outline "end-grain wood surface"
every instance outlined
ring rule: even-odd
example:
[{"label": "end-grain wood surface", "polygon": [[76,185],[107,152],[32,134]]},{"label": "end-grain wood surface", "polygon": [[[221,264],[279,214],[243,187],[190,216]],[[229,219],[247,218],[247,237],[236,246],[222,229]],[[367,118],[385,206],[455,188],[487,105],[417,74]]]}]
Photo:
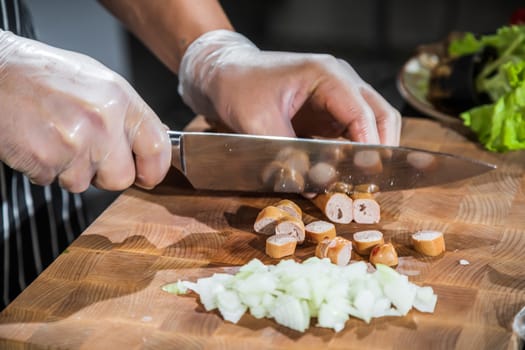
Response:
[{"label": "end-grain wood surface", "polygon": [[[269,264],[278,262],[264,255],[265,238],[253,233],[253,222],[260,209],[282,198],[289,198],[297,202],[305,212],[305,222],[323,216],[308,200],[298,196],[287,196],[199,192],[177,184],[177,174],[171,174],[164,184],[152,192],[129,188],[32,284],[0,314],[0,348],[34,347],[101,349],[322,349],[508,349],[520,347],[519,341],[512,331],[513,317],[525,304],[525,152],[494,154],[485,151],[456,132],[429,120],[404,118],[403,145],[458,154],[496,163],[499,169],[478,177],[442,186],[380,194],[378,199],[382,207],[382,221],[376,225],[337,225],[338,234],[349,238],[358,229],[377,228],[383,231],[387,240],[395,244],[400,255],[399,271],[408,275],[414,283],[433,286],[439,301],[433,315],[412,310],[406,317],[389,317],[374,319],[369,325],[353,317],[339,334],[313,325],[303,334],[278,325],[271,319],[256,319],[246,314],[237,325],[224,321],[217,312],[206,312],[195,296],[174,296],[161,291],[161,285],[181,279],[194,280],[219,271],[234,272],[237,267],[256,257]],[[435,258],[424,257],[414,251],[409,242],[410,233],[420,229],[433,229],[444,231],[447,247],[446,254]],[[314,246],[300,246],[294,258],[300,261],[314,254]],[[460,258],[469,261],[469,265],[459,265]]]}]

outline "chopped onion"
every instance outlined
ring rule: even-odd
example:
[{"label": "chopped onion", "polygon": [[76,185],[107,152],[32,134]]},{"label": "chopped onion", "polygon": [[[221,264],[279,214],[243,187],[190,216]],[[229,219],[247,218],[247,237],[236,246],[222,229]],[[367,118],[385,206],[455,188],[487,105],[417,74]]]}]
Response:
[{"label": "chopped onion", "polygon": [[413,305],[416,309],[422,312],[426,312],[431,313],[434,311],[437,300],[437,295],[434,293],[432,288],[427,286],[428,287],[420,287],[417,291]]},{"label": "chopped onion", "polygon": [[236,323],[247,311],[256,318],[270,317],[282,325],[303,333],[309,327],[311,317],[317,317],[317,326],[333,329],[336,333],[342,330],[350,315],[368,322],[375,317],[406,315],[413,307],[422,312],[433,312],[437,302],[437,296],[431,287],[420,287],[410,282],[407,277],[384,265],[378,264],[375,272],[368,272],[368,264],[361,261],[343,267],[332,264],[328,258],[322,259],[313,256],[302,263],[298,263],[293,260],[282,260],[276,265],[265,265],[256,258],[240,268],[238,273],[234,275],[217,273],[208,278],[200,278],[196,282],[180,281],[163,286],[164,291],[174,294],[186,294],[189,289],[198,294],[201,302],[207,311],[217,309],[225,320]]},{"label": "chopped onion", "polygon": [[161,289],[165,291],[172,294],[186,294],[188,291],[188,287],[185,285],[189,284],[192,286],[196,284],[187,281],[183,281],[179,280],[179,281],[165,285]]},{"label": "chopped onion", "polygon": [[219,311],[225,320],[229,321],[233,323],[237,323],[244,313],[246,312],[247,306],[242,303],[237,293],[231,290],[225,290],[217,294],[217,303]]},{"label": "chopped onion", "polygon": [[333,328],[337,333],[344,328],[346,322],[349,318],[349,313],[347,307],[346,309],[340,304],[336,302],[331,302],[329,303],[323,303],[319,309],[318,316],[318,322],[317,326],[322,327],[329,328]]},{"label": "chopped onion", "polygon": [[308,328],[310,321],[310,316],[307,304],[304,300],[298,299],[291,296],[283,294],[284,295],[279,296],[270,309],[270,315],[274,318],[277,323],[295,330],[302,332]]}]

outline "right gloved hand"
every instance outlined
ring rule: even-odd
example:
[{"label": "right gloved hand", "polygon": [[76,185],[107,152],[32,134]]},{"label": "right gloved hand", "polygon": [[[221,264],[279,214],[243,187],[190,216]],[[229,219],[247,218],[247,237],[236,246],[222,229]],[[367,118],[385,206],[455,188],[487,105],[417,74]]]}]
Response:
[{"label": "right gloved hand", "polygon": [[85,191],[91,183],[100,188],[110,190],[122,190],[134,183],[145,188],[152,188],[162,180],[169,169],[171,158],[171,146],[165,127],[156,115],[122,77],[87,56],[59,49],[0,30],[0,160],[15,169],[27,175],[34,183],[42,185],[49,184],[57,177],[61,186],[72,192]]},{"label": "right gloved hand", "polygon": [[192,42],[184,54],[179,69],[179,92],[183,99],[195,112],[203,115],[213,122],[221,122],[236,132],[280,136],[303,136],[344,137],[354,141],[398,145],[400,140],[401,116],[371,85],[367,84],[347,62],[329,55],[270,51],[262,51],[241,34],[226,30],[214,30],[204,34]]}]

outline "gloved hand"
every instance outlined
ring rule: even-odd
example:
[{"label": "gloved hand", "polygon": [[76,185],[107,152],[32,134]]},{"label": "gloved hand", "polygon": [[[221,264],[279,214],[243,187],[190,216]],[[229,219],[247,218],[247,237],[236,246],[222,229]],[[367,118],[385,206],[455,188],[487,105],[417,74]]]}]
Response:
[{"label": "gloved hand", "polygon": [[15,169],[26,174],[34,183],[42,185],[49,184],[57,177],[61,186],[73,192],[83,192],[91,183],[100,188],[110,190],[120,190],[134,184],[150,189],[161,181],[169,168],[171,157],[170,143],[165,127],[154,113],[124,79],[98,62],[83,55],[51,47],[45,44],[19,37],[9,32],[0,31],[0,160]]},{"label": "gloved hand", "polygon": [[317,136],[334,137],[343,136],[354,141],[399,145],[401,122],[400,114],[369,85],[363,81],[348,63],[328,55],[262,51],[241,34],[225,30],[217,30],[206,33],[193,42],[184,54],[179,70],[179,92],[183,99],[196,113],[204,115],[211,120],[220,121],[235,132],[284,136]]}]

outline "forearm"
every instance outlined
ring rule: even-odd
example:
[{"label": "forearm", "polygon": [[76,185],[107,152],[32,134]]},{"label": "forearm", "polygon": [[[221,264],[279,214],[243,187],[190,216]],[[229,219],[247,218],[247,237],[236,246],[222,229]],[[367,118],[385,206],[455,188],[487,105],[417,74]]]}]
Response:
[{"label": "forearm", "polygon": [[138,0],[133,1],[127,0],[99,0],[99,2],[115,15],[132,32],[173,72],[177,73],[183,55],[189,45],[201,35],[209,31],[219,29],[233,29],[232,26],[217,0],[152,0],[148,1]]}]

